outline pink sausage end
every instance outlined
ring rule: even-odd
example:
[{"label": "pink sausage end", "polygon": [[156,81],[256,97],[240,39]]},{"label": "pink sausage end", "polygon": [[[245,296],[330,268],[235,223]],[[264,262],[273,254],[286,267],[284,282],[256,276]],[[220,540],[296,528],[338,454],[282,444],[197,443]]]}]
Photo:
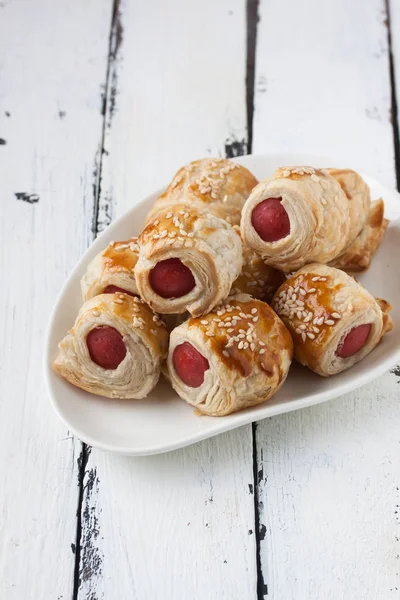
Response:
[{"label": "pink sausage end", "polygon": [[173,355],[173,364],[176,372],[182,381],[188,386],[194,388],[200,387],[204,381],[204,374],[209,368],[209,362],[203,355],[188,342],[184,342],[175,348]]},{"label": "pink sausage end", "polygon": [[100,366],[105,369],[115,370],[124,359],[126,355],[126,348],[121,335],[116,329],[108,326],[98,327],[90,331],[87,336],[86,341],[91,360]]},{"label": "pink sausage end", "polygon": [[183,264],[179,258],[171,258],[166,260],[161,261],[151,270],[149,279],[151,286],[155,293],[164,298],[179,298],[189,293],[195,286],[195,280],[190,269]]},{"label": "pink sausage end", "polygon": [[345,358],[351,356],[361,349],[364,345],[369,335],[371,328],[371,324],[363,324],[352,329],[346,336],[339,346],[336,353],[338,357]]},{"label": "pink sausage end", "polygon": [[268,242],[274,242],[284,238],[290,233],[290,221],[287,213],[281,202],[282,198],[271,198],[264,200],[254,208],[251,219],[252,225],[263,241]]}]

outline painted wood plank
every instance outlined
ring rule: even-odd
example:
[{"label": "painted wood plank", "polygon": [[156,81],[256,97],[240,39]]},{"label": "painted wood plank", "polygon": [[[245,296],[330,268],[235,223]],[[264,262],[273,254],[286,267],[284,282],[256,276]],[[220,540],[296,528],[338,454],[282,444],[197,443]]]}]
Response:
[{"label": "painted wood plank", "polygon": [[[78,598],[130,598],[171,598],[175,600],[227,598],[241,600],[255,597],[256,576],[252,450],[252,434],[250,426],[183,450],[157,457],[123,459],[92,450],[86,468],[83,510],[91,519],[82,518],[81,579]],[[127,0],[120,4],[114,23],[114,38],[119,30],[120,43],[110,65],[105,142],[101,175],[101,194],[99,210],[99,229],[130,207],[146,194],[168,181],[181,164],[194,158],[243,151],[246,143],[245,36],[245,0],[223,0],[219,2],[186,3],[178,0],[162,3],[153,0],[143,3]]]},{"label": "painted wood plank", "polygon": [[42,377],[42,349],[45,330],[54,300],[67,275],[91,238],[93,165],[101,133],[101,88],[106,72],[110,7],[109,0],[65,1],[38,0],[34,2],[1,2],[0,7],[0,271],[2,275],[2,292],[0,296],[0,473],[0,598],[9,600],[34,599],[72,599],[78,492],[76,465],[80,448],[56,417],[50,406]]},{"label": "painted wood plank", "polygon": [[392,108],[391,115],[394,132],[394,141],[396,160],[396,171],[397,187],[400,192],[400,119],[399,115],[400,95],[400,3],[396,0],[388,0],[388,25],[390,25],[391,65],[392,87]]},{"label": "painted wood plank", "polygon": [[[398,517],[400,501],[399,480],[400,406],[398,401],[399,385],[394,374],[389,373],[372,384],[344,397],[316,407],[261,422],[257,426],[258,498],[260,513],[260,552],[265,589],[261,597],[290,600],[357,598],[376,600],[400,598]],[[394,185],[395,177],[388,52],[388,34],[384,1],[378,0],[368,2],[339,0],[298,2],[261,0],[257,44],[253,152],[311,152],[331,156],[341,156],[348,165],[358,165],[386,183]]]}]

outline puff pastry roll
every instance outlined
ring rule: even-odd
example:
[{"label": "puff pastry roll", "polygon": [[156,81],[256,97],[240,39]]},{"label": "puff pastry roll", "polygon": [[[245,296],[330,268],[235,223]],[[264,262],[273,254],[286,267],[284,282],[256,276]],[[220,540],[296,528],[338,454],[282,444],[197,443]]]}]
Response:
[{"label": "puff pastry roll", "polygon": [[136,281],[140,295],[147,304],[157,312],[167,314],[188,312],[195,317],[209,311],[229,294],[232,284],[241,272],[242,262],[242,244],[239,236],[233,228],[224,220],[185,205],[174,205],[174,211],[164,208],[145,228],[138,239],[140,249],[138,261],[135,268]]},{"label": "puff pastry roll", "polygon": [[357,272],[363,271],[368,268],[375,253],[380,245],[389,222],[384,216],[384,204],[381,198],[371,203],[367,220],[359,234],[330,265],[342,269],[346,271]]},{"label": "puff pastry roll", "polygon": [[351,243],[358,235],[361,231],[365,224],[369,213],[371,203],[370,192],[370,188],[360,175],[355,171],[348,169],[335,169],[329,168],[325,171],[336,179],[343,191],[348,201],[349,207],[349,231],[347,244]]},{"label": "puff pastry roll", "polygon": [[248,169],[228,159],[214,158],[208,158],[194,161],[179,170],[166,190],[155,203],[147,219],[149,219],[162,209],[172,207],[177,203],[184,204],[189,207],[196,206],[220,218],[224,218],[232,225],[238,225],[240,221],[241,210],[251,191],[258,182]]},{"label": "puff pastry roll", "polygon": [[[315,261],[326,263],[338,256],[359,232],[365,220],[358,216],[366,210],[368,196],[363,180],[353,172],[354,178],[348,177],[347,184],[353,195],[353,201],[349,201],[344,190],[339,182],[340,176],[335,177],[325,170],[320,170],[309,167],[284,167],[277,170],[272,177],[258,184],[246,202],[242,212],[241,231],[244,242],[251,247],[270,265],[286,272],[293,271],[308,263]],[[356,191],[356,183],[362,187],[360,192]],[[355,185],[351,187],[350,180]]]},{"label": "puff pastry roll", "polygon": [[138,291],[135,280],[134,271],[138,258],[138,254],[139,250],[137,242],[137,238],[132,238],[126,241],[116,242],[111,242],[108,247],[94,258],[89,265],[87,271],[81,280],[81,286],[83,297],[85,301],[99,294],[108,293],[124,292],[130,295],[138,295]]},{"label": "puff pastry roll", "polygon": [[202,413],[214,416],[222,416],[247,407],[256,405],[266,401],[279,390],[285,380],[291,363],[293,348],[292,340],[286,328],[282,322],[268,305],[247,295],[241,294],[230,298],[216,310],[201,318],[192,318],[175,329],[171,334],[167,365],[171,384],[178,394]]},{"label": "puff pastry roll", "polygon": [[281,272],[266,264],[261,257],[254,252],[249,246],[243,246],[243,264],[242,271],[240,275],[232,285],[231,294],[243,293],[251,295],[255,298],[270,303],[274,294],[285,278]]},{"label": "puff pastry roll", "polygon": [[384,301],[375,299],[351,277],[342,271],[329,266],[315,263],[302,268],[288,279],[275,294],[272,306],[288,328],[293,338],[295,359],[323,377],[333,375],[349,368],[361,360],[374,349],[384,334],[392,328],[393,324],[389,315],[390,305]]},{"label": "puff pastry roll", "polygon": [[161,362],[166,358],[168,347],[168,334],[165,326],[160,319],[149,310],[139,298],[131,297],[126,294],[101,294],[87,301],[82,307],[73,327],[59,345],[59,353],[53,368],[72,384],[89,392],[110,398],[137,399],[144,398],[154,387],[159,379]]}]

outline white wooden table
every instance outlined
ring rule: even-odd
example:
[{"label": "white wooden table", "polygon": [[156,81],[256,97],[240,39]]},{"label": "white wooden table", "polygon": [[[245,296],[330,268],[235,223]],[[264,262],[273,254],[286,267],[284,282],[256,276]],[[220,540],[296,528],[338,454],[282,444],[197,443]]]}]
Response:
[{"label": "white wooden table", "polygon": [[249,152],[308,152],[344,157],[391,187],[400,181],[399,135],[396,96],[400,104],[400,0],[227,0],[72,0],[0,0],[0,332],[0,600],[262,600],[400,600],[400,368],[355,393],[320,406],[269,419],[170,454],[139,459],[119,458],[84,446],[67,431],[51,411],[42,376],[42,344],[49,313],[63,281],[94,236],[114,218],[169,179],[181,163],[207,155],[232,156]]}]

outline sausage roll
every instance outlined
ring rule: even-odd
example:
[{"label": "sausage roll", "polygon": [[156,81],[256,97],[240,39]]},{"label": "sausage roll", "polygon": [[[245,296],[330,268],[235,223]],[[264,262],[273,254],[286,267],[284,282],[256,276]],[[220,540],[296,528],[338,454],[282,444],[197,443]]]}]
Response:
[{"label": "sausage roll", "polygon": [[243,263],[242,272],[233,284],[231,294],[243,293],[251,295],[255,298],[269,303],[278,288],[284,280],[284,276],[281,272],[266,264],[261,257],[256,254],[249,246],[243,246]]},{"label": "sausage roll", "polygon": [[349,235],[349,204],[343,191],[336,179],[324,171],[308,167],[285,167],[277,170],[272,177],[258,184],[249,197],[242,211],[241,230],[243,240],[265,259],[266,263],[285,272],[295,270],[310,261],[329,262],[343,250]]},{"label": "sausage roll", "polygon": [[279,390],[285,380],[291,363],[293,348],[291,337],[282,322],[268,305],[245,294],[231,297],[214,311],[201,318],[192,318],[175,329],[171,334],[167,366],[171,383],[178,394],[202,413],[214,416],[223,416],[238,410],[264,402]]},{"label": "sausage roll", "polygon": [[321,376],[330,376],[347,369],[365,357],[378,343],[384,334],[392,328],[393,324],[389,315],[390,305],[384,301],[375,299],[351,277],[342,271],[326,265],[314,263],[302,268],[296,273],[286,280],[275,294],[272,306],[288,328],[293,338],[295,359]]},{"label": "sausage roll", "polygon": [[145,228],[138,239],[140,249],[138,261],[135,268],[136,281],[140,295],[151,308],[160,313],[168,314],[189,312],[192,316],[198,316],[210,310],[228,296],[232,284],[241,272],[242,262],[242,244],[239,236],[233,228],[224,220],[203,212],[194,207],[190,208],[184,205],[174,205],[174,212],[167,208],[160,212]]},{"label": "sausage roll", "polygon": [[138,249],[137,238],[133,238],[126,241],[118,242],[111,242],[108,247],[94,258],[89,265],[86,273],[81,280],[81,285],[83,297],[85,301],[99,294],[108,293],[124,292],[130,295],[138,295],[138,291],[135,280],[134,269],[138,259]]},{"label": "sausage roll", "polygon": [[342,269],[346,271],[357,272],[363,271],[368,268],[373,256],[380,245],[389,222],[384,216],[384,204],[381,198],[371,203],[367,220],[357,237],[349,244],[341,254],[330,263],[333,266]]},{"label": "sausage roll", "polygon": [[168,347],[168,334],[165,326],[159,318],[151,312],[139,298],[117,293],[115,294],[102,294],[92,298],[83,305],[73,327],[59,345],[59,353],[53,368],[72,384],[89,392],[110,398],[137,399],[144,398],[154,387],[159,379],[161,362],[166,358]]},{"label": "sausage roll", "polygon": [[258,182],[248,169],[235,163],[228,159],[212,158],[193,161],[179,170],[166,190],[155,203],[148,217],[149,220],[158,212],[165,208],[169,208],[178,203],[191,207],[196,205],[217,217],[226,219],[232,225],[238,225],[240,221],[241,210],[251,191]]}]

